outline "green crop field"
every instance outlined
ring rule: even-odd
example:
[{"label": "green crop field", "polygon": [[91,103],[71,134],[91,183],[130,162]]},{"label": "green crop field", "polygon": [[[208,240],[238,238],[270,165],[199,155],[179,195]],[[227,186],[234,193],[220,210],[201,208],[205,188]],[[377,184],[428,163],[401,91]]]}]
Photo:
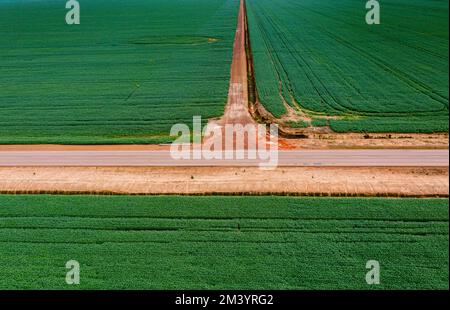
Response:
[{"label": "green crop field", "polygon": [[[190,197],[68,196],[15,196],[5,195],[0,197],[0,289],[125,289],[367,289],[371,288],[392,289],[448,289],[449,211],[448,199],[352,199],[328,198],[250,197]],[[65,285],[66,263],[70,260],[77,260],[81,267],[81,285],[76,287]],[[379,260],[381,268],[381,285],[376,287],[366,285],[366,262],[370,260]]]},{"label": "green crop field", "polygon": [[57,0],[0,0],[0,143],[153,143],[170,141],[169,135],[171,126],[179,122],[191,124],[193,115],[201,115],[205,120],[222,115],[227,96],[234,36],[237,20],[239,0],[92,0],[80,2],[81,25],[66,25],[65,20],[66,14],[65,1]]},{"label": "green crop field", "polygon": [[366,25],[366,1],[354,0],[278,0],[247,0],[249,27],[254,59],[256,82],[261,101],[269,111],[277,117],[282,117],[286,112],[286,104],[310,118],[315,126],[329,124],[336,132],[448,132],[449,102],[449,34],[448,30],[449,4],[447,0],[381,0],[381,25]]}]

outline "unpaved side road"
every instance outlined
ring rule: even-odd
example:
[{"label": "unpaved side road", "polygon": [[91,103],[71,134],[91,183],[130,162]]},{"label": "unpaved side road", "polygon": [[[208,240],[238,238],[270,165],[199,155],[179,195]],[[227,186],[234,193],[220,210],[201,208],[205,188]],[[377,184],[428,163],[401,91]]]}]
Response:
[{"label": "unpaved side road", "polygon": [[246,42],[246,33],[245,28],[246,22],[245,1],[241,0],[236,33],[233,51],[233,56],[231,70],[231,77],[227,104],[225,108],[225,112],[219,123],[222,124],[240,124],[244,125],[249,124],[256,124],[249,111],[248,100],[248,74],[247,67]]},{"label": "unpaved side road", "polygon": [[327,196],[380,196],[403,197],[448,197],[449,189],[448,168],[387,168],[303,167],[278,168],[272,171],[265,171],[257,168],[219,167],[154,167],[150,168],[136,167],[25,167],[0,167],[0,193],[26,193],[129,194],[277,194]]},{"label": "unpaved side road", "polygon": [[[248,74],[246,46],[246,22],[245,1],[241,0],[237,27],[234,44],[227,104],[226,103],[224,114],[220,119],[210,120],[208,124],[208,132],[211,134],[206,134],[204,138],[204,146],[211,150],[223,149],[236,149],[236,136],[245,136],[245,130],[235,128],[233,136],[226,136],[225,125],[240,125],[244,126],[249,125],[256,129],[257,123],[253,118],[249,111]],[[265,134],[262,134],[260,145],[265,147]],[[244,141],[243,147],[246,149],[251,148],[248,141]],[[257,148],[258,142],[254,141]]]}]

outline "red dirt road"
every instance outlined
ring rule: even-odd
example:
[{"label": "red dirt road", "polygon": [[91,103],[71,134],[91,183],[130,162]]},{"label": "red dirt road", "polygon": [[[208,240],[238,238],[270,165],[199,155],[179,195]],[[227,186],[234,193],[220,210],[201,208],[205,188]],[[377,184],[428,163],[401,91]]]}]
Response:
[{"label": "red dirt road", "polygon": [[245,47],[246,37],[245,27],[246,23],[245,1],[241,0],[239,16],[233,51],[233,57],[231,69],[231,77],[229,91],[228,100],[224,115],[221,120],[221,124],[240,124],[244,125],[249,124],[254,124],[255,122],[249,112],[248,107],[248,80],[246,46]]},{"label": "red dirt road", "polygon": [[[208,125],[208,129],[210,133],[205,135],[204,141],[204,145],[212,150],[237,148],[236,137],[240,136],[244,136],[246,132],[241,128],[234,128],[234,134],[226,136],[225,125],[232,125],[253,126],[256,131],[257,122],[254,120],[249,111],[248,88],[248,72],[246,48],[246,22],[245,1],[241,0],[233,52],[230,81],[227,104],[225,108],[224,115],[218,120],[211,120]],[[264,131],[261,137],[257,138],[264,141],[254,141],[257,149],[258,145],[266,147],[266,135]],[[244,149],[251,148],[247,139],[243,144]]]},{"label": "red dirt road", "polygon": [[247,69],[247,55],[245,47],[245,38],[246,34],[245,29],[246,22],[245,1],[241,0],[237,27],[233,50],[233,61],[231,65],[231,74],[230,87],[228,93],[228,102],[225,109],[225,113],[221,120],[223,124],[240,124],[244,125],[249,124],[254,124],[255,122],[250,114],[248,110],[248,83],[247,78],[248,74]]}]

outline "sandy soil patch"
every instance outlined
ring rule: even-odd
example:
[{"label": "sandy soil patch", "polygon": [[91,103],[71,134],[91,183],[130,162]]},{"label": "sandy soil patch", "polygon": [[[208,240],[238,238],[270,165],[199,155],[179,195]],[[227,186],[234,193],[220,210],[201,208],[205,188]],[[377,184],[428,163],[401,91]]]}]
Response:
[{"label": "sandy soil patch", "polygon": [[396,133],[374,134],[346,133],[341,134],[337,133],[313,133],[308,135],[303,139],[282,139],[293,149],[449,149],[449,137],[447,133],[439,134],[400,134]]},{"label": "sandy soil patch", "polygon": [[448,196],[449,190],[448,168],[279,168],[273,171],[264,171],[257,168],[184,168],[180,167],[166,168],[75,168],[69,167],[41,168],[16,167],[12,168],[0,168],[0,192],[5,193],[105,193],[128,194],[276,194],[334,196],[409,196],[427,197],[432,196]]}]

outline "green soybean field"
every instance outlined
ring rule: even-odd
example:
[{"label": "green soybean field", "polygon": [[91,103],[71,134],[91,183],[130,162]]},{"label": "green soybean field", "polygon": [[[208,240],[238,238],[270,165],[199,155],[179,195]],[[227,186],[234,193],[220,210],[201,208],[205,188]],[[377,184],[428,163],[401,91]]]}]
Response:
[{"label": "green soybean field", "polygon": [[[371,199],[258,197],[97,196],[25,196],[1,195],[0,201],[0,289],[448,289],[449,207],[447,199],[398,199],[376,198]],[[66,263],[72,259],[80,263],[80,284],[73,286],[66,284]],[[377,260],[380,265],[380,285],[368,285],[366,281],[367,261]]]},{"label": "green soybean field", "polygon": [[365,1],[353,0],[278,0],[247,0],[247,11],[256,82],[261,103],[277,118],[283,118],[291,108],[312,126],[330,126],[335,132],[394,132],[427,133],[448,131],[449,101],[449,65],[448,0],[392,0],[380,1],[380,25],[370,25],[366,23]]},{"label": "green soybean field", "polygon": [[25,0],[0,0],[0,143],[7,144],[28,143],[104,144],[127,143],[155,143],[172,141],[169,130],[176,123],[191,124],[194,115],[202,116],[204,120],[222,115],[227,96],[234,35],[236,27],[239,1],[235,0],[93,0],[80,2],[80,25],[67,25],[65,19],[68,11],[65,7],[65,1],[55,0],[29,1]]}]

